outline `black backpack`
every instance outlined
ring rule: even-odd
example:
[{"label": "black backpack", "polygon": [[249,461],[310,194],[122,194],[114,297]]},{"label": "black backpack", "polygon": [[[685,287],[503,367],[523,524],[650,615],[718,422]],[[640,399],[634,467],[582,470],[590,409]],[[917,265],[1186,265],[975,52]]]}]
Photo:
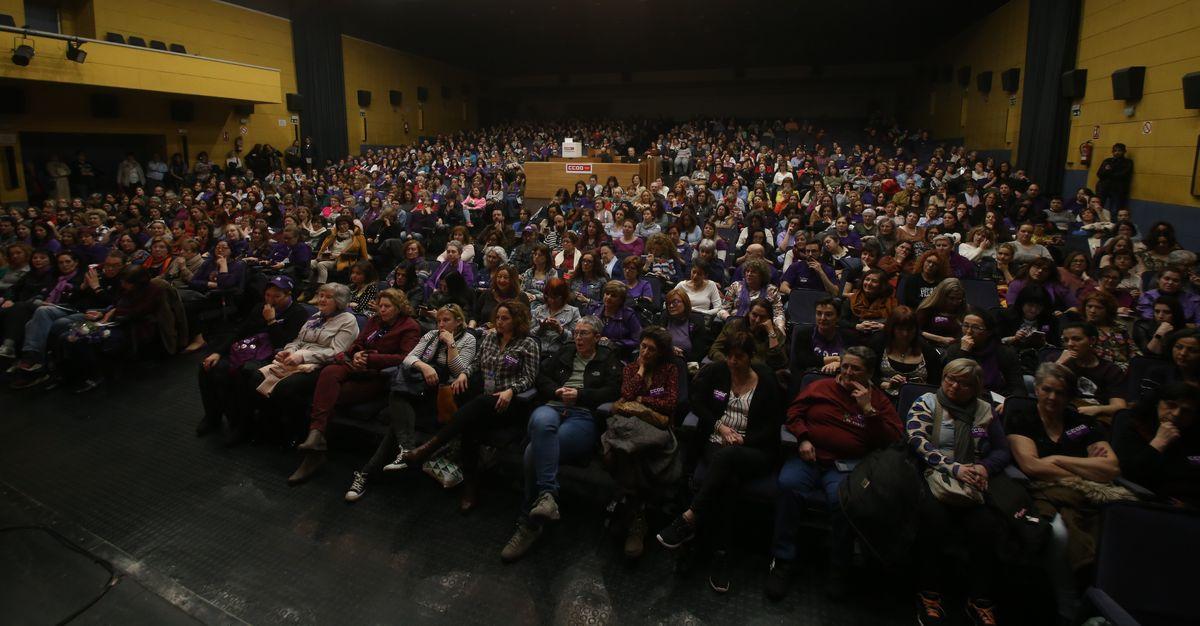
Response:
[{"label": "black backpack", "polygon": [[899,442],[871,454],[861,461],[839,487],[839,499],[842,510],[852,528],[866,547],[881,561],[893,567],[907,562],[917,532],[919,507],[922,498],[927,497],[924,480],[908,447]]}]

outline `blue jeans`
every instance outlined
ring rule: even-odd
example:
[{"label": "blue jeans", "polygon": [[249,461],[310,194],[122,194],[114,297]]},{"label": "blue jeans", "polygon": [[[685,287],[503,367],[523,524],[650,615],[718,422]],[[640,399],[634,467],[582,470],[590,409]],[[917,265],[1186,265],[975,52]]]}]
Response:
[{"label": "blue jeans", "polygon": [[801,513],[805,507],[805,501],[819,498],[818,488],[824,492],[824,501],[830,513],[831,521],[831,563],[836,567],[849,566],[853,546],[853,540],[846,520],[839,505],[838,488],[850,473],[804,461],[796,455],[786,461],[780,471],[778,479],[779,492],[772,553],[775,558],[790,561],[797,559],[796,538]]},{"label": "blue jeans", "polygon": [[45,305],[37,308],[30,319],[26,324],[23,348],[23,357],[40,362],[44,360],[48,341],[53,334],[63,334],[72,323],[85,319],[84,313],[70,313],[56,306]]},{"label": "blue jeans", "polygon": [[563,407],[542,405],[533,411],[528,424],[529,443],[524,456],[526,508],[530,507],[542,492],[548,491],[557,496],[559,489],[557,477],[560,462],[577,463],[587,459],[594,449],[597,438],[597,427],[592,413],[586,409],[575,407]]}]

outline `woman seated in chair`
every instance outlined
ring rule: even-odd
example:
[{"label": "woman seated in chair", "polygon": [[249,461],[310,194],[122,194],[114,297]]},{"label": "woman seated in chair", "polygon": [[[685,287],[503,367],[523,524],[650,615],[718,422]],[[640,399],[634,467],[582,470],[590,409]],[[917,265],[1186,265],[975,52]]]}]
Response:
[{"label": "woman seated in chair", "polygon": [[670,336],[663,328],[651,326],[641,333],[638,356],[634,362],[625,365],[622,375],[620,399],[614,404],[613,414],[601,439],[604,463],[617,484],[617,500],[624,502],[630,515],[624,545],[626,559],[636,559],[642,555],[647,527],[644,509],[647,503],[662,496],[664,489],[677,481],[682,473],[671,423],[679,393],[679,376],[684,376],[672,361],[673,348]]},{"label": "woman seated in chair", "polygon": [[1017,278],[1010,282],[1005,296],[1007,304],[1011,307],[1015,305],[1017,297],[1025,286],[1037,285],[1045,289],[1050,298],[1050,309],[1059,314],[1078,305],[1075,296],[1068,287],[1061,282],[1058,268],[1052,259],[1039,257],[1032,260],[1021,270]]},{"label": "woman seated in chair", "polygon": [[532,309],[532,334],[537,338],[543,359],[548,358],[558,351],[563,345],[569,344],[572,340],[571,330],[581,315],[578,308],[567,303],[570,293],[567,282],[560,278],[554,278],[548,282],[543,293],[545,302],[535,304]]},{"label": "woman seated in chair", "polygon": [[641,298],[653,300],[653,290],[649,282],[642,278],[644,265],[644,259],[639,256],[628,256],[621,261],[621,265],[628,298],[634,300]]},{"label": "woman seated in chair", "polygon": [[[1058,321],[1052,308],[1052,301],[1047,291],[1042,286],[1030,284],[1024,287],[1017,296],[1013,305],[1005,309],[996,316],[1002,343],[1013,347],[1019,353],[1026,350],[1038,351],[1048,345],[1058,345],[1060,333]],[[1026,372],[1032,373],[1031,369]]]},{"label": "woman seated in chair", "polygon": [[645,265],[647,276],[656,276],[665,286],[674,283],[679,272],[685,264],[674,244],[668,235],[660,233],[652,236],[647,240]]},{"label": "woman seated in chair", "polygon": [[354,262],[369,259],[365,237],[355,227],[353,218],[342,215],[335,219],[335,230],[325,237],[317,252],[312,278],[313,285],[323,285],[332,279],[345,278],[344,274]]},{"label": "woman seated in chair", "polygon": [[608,282],[609,278],[605,273],[599,261],[597,253],[587,252],[581,256],[578,268],[572,275],[569,283],[570,291],[573,295],[573,303],[580,309],[581,313],[591,313],[598,307],[602,299],[604,286]]},{"label": "woman seated in chair", "polygon": [[1132,328],[1134,341],[1141,355],[1151,357],[1161,357],[1166,356],[1165,349],[1167,339],[1175,330],[1186,328],[1182,307],[1178,299],[1173,296],[1165,295],[1156,299],[1154,305],[1151,319],[1134,319]]},{"label": "woman seated in chair", "polygon": [[690,391],[692,409],[699,419],[696,437],[703,442],[703,457],[707,465],[702,482],[689,507],[656,537],[663,546],[673,549],[692,539],[700,528],[710,532],[714,553],[708,582],[713,590],[722,593],[729,591],[730,583],[726,559],[729,538],[747,530],[738,528],[740,490],[745,484],[772,474],[776,467],[780,430],[785,404],[773,371],[764,364],[751,365],[757,343],[747,332],[741,332],[731,337],[725,348],[725,359],[702,370],[692,385]]},{"label": "woman seated in chair", "polygon": [[[918,565],[918,623],[939,622],[946,617],[941,593],[952,579],[966,579],[968,586],[967,612],[977,624],[995,624],[995,574],[998,568],[996,540],[1003,535],[1002,519],[985,501],[989,492],[989,480],[1000,475],[1013,460],[1001,421],[996,417],[984,390],[982,368],[971,359],[962,358],[946,363],[938,392],[924,394],[914,402],[905,419],[908,442],[920,460],[919,466],[925,472],[926,492],[919,505],[918,534],[913,552]],[[965,531],[968,559],[966,568],[951,567],[959,560],[945,558],[947,544],[955,526]]]},{"label": "woman seated in chair", "polygon": [[1154,394],[1140,400],[1133,411],[1125,411],[1118,413],[1114,422],[1112,445],[1121,460],[1121,471],[1123,476],[1164,498],[1177,501],[1193,508],[1200,506],[1200,465],[1194,461],[1200,454],[1200,431],[1197,427],[1197,412],[1200,408],[1200,391],[1195,386],[1176,382],[1159,387]]},{"label": "woman seated in chair", "polygon": [[202,319],[204,313],[220,306],[220,302],[210,297],[217,294],[236,295],[243,285],[246,271],[244,263],[231,257],[232,252],[228,243],[224,241],[217,241],[212,254],[193,274],[187,288],[179,292],[188,316],[188,327],[190,332],[194,333],[193,341],[187,346],[186,351],[195,351],[205,344]]},{"label": "woman seated in chair", "polygon": [[670,291],[664,296],[664,314],[662,318],[662,325],[672,336],[674,356],[684,359],[689,365],[698,364],[707,355],[711,342],[708,329],[706,316],[692,310],[690,299],[685,291],[677,288]]},{"label": "woman seated in chair", "polygon": [[551,250],[545,245],[540,243],[535,245],[531,256],[532,264],[521,276],[521,283],[530,302],[539,302],[544,298],[543,293],[546,285],[550,280],[558,277],[558,271],[553,267]]},{"label": "woman seated in chair", "polygon": [[724,320],[731,316],[746,316],[750,302],[763,297],[772,303],[772,320],[780,329],[786,326],[782,301],[777,287],[770,283],[771,267],[764,259],[752,259],[743,264],[743,280],[731,283],[724,293],[722,310],[717,314],[718,319]]},{"label": "woman seated in chair", "polygon": [[[425,387],[424,394],[415,399],[406,393],[392,391],[389,396],[389,427],[376,451],[364,466],[354,473],[352,483],[345,495],[346,501],[355,502],[365,494],[368,479],[381,473],[409,468],[405,455],[416,446],[416,417],[418,409],[424,414],[436,411],[436,396],[442,388],[449,388],[456,378],[467,371],[476,354],[477,342],[475,335],[468,331],[463,311],[458,305],[450,304],[436,310],[437,328],[424,334],[399,366],[401,370],[415,370],[421,374]],[[403,377],[403,371],[396,374]]]},{"label": "woman seated in chair", "polygon": [[350,268],[348,287],[351,293],[351,297],[349,305],[350,310],[358,315],[369,316],[375,312],[374,308],[378,297],[377,275],[373,264],[368,261],[358,261]]},{"label": "woman seated in chair", "polygon": [[467,286],[474,282],[474,271],[472,266],[460,257],[463,247],[462,243],[456,240],[450,240],[447,244],[443,254],[444,260],[435,267],[425,282],[425,293],[427,300],[436,289],[437,291],[441,278],[451,272],[459,273]]},{"label": "woman seated in chair", "polygon": [[893,309],[881,331],[869,346],[879,359],[874,369],[876,376],[875,380],[883,391],[889,395],[894,401],[899,398],[900,390],[905,384],[935,384],[941,377],[943,359],[933,346],[924,340],[918,330],[915,313],[908,306],[900,305]]},{"label": "woman seated in chair", "polygon": [[607,283],[604,289],[602,303],[595,314],[603,323],[601,343],[614,348],[622,360],[628,358],[638,344],[638,340],[643,331],[641,322],[632,308],[627,305],[628,293],[626,285],[617,279]]},{"label": "woman seated in chair", "polygon": [[471,328],[487,326],[494,315],[495,310],[502,302],[510,300],[522,300],[528,302],[529,298],[522,289],[522,282],[519,274],[515,267],[509,264],[505,264],[496,269],[492,276],[492,282],[490,288],[475,298],[469,318],[469,324]]},{"label": "woman seated in chair", "polygon": [[969,358],[980,364],[983,369],[984,387],[989,391],[1006,398],[1012,396],[1024,397],[1028,394],[1022,373],[1018,353],[1011,347],[1001,343],[995,318],[988,312],[971,307],[961,321],[962,337],[957,344],[951,345],[947,350],[944,358],[947,362],[959,358]]},{"label": "woman seated in chair", "polygon": [[1124,371],[1128,370],[1129,363],[1137,351],[1133,339],[1126,326],[1117,319],[1117,302],[1110,294],[1100,291],[1093,291],[1080,299],[1080,305],[1083,311],[1084,320],[1097,328],[1099,335],[1093,347],[1100,358],[1110,360]]},{"label": "woman seated in chair", "polygon": [[1029,487],[1038,514],[1052,519],[1053,534],[1047,554],[1046,568],[1055,590],[1060,616],[1073,619],[1078,602],[1074,583],[1084,578],[1094,562],[1100,519],[1099,503],[1133,497],[1126,490],[1110,485],[1120,475],[1120,465],[1116,454],[1092,421],[1082,416],[1070,406],[1077,387],[1076,377],[1071,371],[1055,363],[1042,363],[1035,374],[1035,407],[1006,410],[1005,427],[1014,460],[1019,469],[1032,480]]},{"label": "woman seated in chair", "polygon": [[469,364],[468,370],[457,377],[452,385],[457,394],[466,390],[471,376],[482,375],[482,393],[458,408],[449,422],[426,442],[403,456],[404,463],[410,466],[419,466],[441,447],[457,438],[461,441],[460,463],[464,477],[459,510],[465,513],[474,509],[478,499],[478,475],[479,447],[482,439],[493,429],[512,424],[519,416],[512,405],[517,394],[533,387],[539,363],[538,343],[530,334],[530,316],[527,303],[514,300],[502,302],[495,310],[491,329],[486,331],[479,343],[476,359]]},{"label": "woman seated in chair", "polygon": [[1168,357],[1170,364],[1165,373],[1165,382],[1184,382],[1196,386],[1200,386],[1200,330],[1193,328],[1186,328],[1175,332],[1167,337],[1164,352]]},{"label": "woman seated in chair", "polygon": [[887,279],[887,272],[877,267],[866,271],[862,277],[862,287],[844,299],[841,308],[841,324],[854,329],[864,341],[882,329],[897,303],[893,290]]},{"label": "woman seated in chair", "polygon": [[923,300],[916,308],[918,326],[924,338],[937,346],[944,347],[956,343],[962,337],[961,320],[967,309],[965,290],[960,280],[956,278],[947,278],[940,282],[928,297]]},{"label": "woman seated in chair", "polygon": [[691,264],[689,279],[677,283],[674,289],[683,291],[689,299],[691,310],[710,318],[718,313],[722,308],[723,303],[719,284],[709,278],[710,267],[707,261],[697,259]]},{"label": "woman seated in chair", "polygon": [[[253,419],[253,412],[269,402],[277,408],[271,415],[276,419],[282,421],[285,431],[290,433],[290,424],[305,415],[323,367],[350,348],[359,334],[358,323],[353,313],[348,310],[349,290],[339,283],[327,283],[318,288],[316,296],[316,311],[302,327],[296,338],[275,354],[272,363],[241,378],[243,386],[237,399],[230,403],[234,414],[230,421],[242,429],[248,428]],[[246,432],[235,432],[231,439],[235,441],[245,438]]]},{"label": "woman seated in chair", "polygon": [[377,312],[365,324],[355,340],[346,350],[333,356],[332,362],[320,370],[313,397],[307,439],[296,447],[305,453],[302,465],[288,478],[289,484],[298,484],[307,480],[325,463],[327,446],[325,433],[336,406],[356,404],[384,394],[389,384],[388,378],[380,374],[380,370],[399,365],[417,343],[420,333],[406,297],[400,291],[388,289],[381,293],[374,308]]}]

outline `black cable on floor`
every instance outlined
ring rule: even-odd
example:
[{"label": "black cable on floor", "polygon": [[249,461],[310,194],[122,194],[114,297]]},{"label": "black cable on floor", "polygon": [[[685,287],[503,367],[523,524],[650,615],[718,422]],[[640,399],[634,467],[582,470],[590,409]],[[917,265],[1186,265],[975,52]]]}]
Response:
[{"label": "black cable on floor", "polygon": [[86,557],[109,572],[109,579],[101,592],[90,601],[61,620],[57,622],[57,626],[63,626],[81,615],[96,604],[119,582],[120,578],[111,562],[98,556],[69,539],[51,527],[43,525],[29,525],[25,526],[13,526],[0,528],[0,533],[28,530],[42,531],[48,534],[65,547]]}]

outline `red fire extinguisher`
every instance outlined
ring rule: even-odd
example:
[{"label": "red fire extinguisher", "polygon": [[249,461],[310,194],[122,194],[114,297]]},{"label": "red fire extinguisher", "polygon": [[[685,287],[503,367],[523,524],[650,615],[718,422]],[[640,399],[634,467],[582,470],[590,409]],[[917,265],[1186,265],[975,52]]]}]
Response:
[{"label": "red fire extinguisher", "polygon": [[1086,166],[1090,165],[1093,151],[1093,144],[1091,140],[1088,140],[1079,145],[1080,160],[1080,164]]}]

